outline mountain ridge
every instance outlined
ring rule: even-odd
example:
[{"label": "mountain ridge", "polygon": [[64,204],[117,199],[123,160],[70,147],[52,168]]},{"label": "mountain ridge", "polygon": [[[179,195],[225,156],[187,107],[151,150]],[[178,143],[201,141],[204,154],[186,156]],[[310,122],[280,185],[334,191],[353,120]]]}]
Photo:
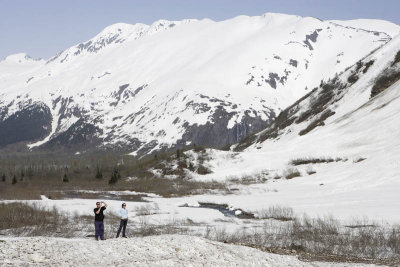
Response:
[{"label": "mountain ridge", "polygon": [[[97,139],[94,146],[121,147],[138,155],[195,144],[216,147],[234,143],[249,134],[260,130],[272,121],[280,110],[291,104],[325,79],[329,79],[369,53],[388,42],[392,38],[388,34],[354,29],[307,17],[266,13],[261,16],[251,17],[241,16],[221,22],[214,22],[210,20],[185,20],[178,22],[160,20],[147,27],[142,25],[116,24],[108,27],[91,39],[68,49],[45,63],[41,61],[33,68],[22,69],[19,65],[10,71],[4,61],[0,62],[0,80],[3,85],[0,89],[0,112],[4,120],[32,103],[41,102],[51,109],[51,133],[43,140],[26,140],[31,148],[41,146],[65,132],[76,123],[86,124],[91,131],[84,143],[93,138]],[[67,140],[74,136],[67,136],[58,145],[70,147]]]}]

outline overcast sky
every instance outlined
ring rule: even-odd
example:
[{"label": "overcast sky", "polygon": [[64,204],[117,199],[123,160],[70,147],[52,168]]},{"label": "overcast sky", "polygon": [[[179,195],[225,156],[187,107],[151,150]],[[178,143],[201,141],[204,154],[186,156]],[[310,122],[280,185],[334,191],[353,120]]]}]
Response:
[{"label": "overcast sky", "polygon": [[388,20],[400,25],[400,0],[195,0],[77,0],[0,0],[0,60],[11,54],[24,52],[35,58],[49,58],[62,50],[91,38],[107,26],[119,22],[124,22],[133,24],[138,22],[149,24],[159,19],[178,20],[189,18],[203,19],[208,18],[219,21],[234,17],[238,15],[260,15],[267,12],[275,12],[316,17],[320,19],[346,19],[369,18]]}]

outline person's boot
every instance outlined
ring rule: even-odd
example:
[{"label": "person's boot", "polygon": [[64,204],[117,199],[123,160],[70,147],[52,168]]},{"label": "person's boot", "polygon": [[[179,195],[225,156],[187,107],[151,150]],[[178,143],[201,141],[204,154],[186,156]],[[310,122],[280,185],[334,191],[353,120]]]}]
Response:
[{"label": "person's boot", "polygon": [[95,237],[96,241],[99,241],[99,238],[97,237]]}]

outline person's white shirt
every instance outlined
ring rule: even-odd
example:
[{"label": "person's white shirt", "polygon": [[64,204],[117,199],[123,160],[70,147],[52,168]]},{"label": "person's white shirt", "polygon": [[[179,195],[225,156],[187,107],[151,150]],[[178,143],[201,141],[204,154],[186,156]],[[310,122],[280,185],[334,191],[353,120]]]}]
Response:
[{"label": "person's white shirt", "polygon": [[128,210],[126,208],[122,208],[119,210],[119,214],[121,218],[121,219],[125,220],[123,219],[128,219]]}]

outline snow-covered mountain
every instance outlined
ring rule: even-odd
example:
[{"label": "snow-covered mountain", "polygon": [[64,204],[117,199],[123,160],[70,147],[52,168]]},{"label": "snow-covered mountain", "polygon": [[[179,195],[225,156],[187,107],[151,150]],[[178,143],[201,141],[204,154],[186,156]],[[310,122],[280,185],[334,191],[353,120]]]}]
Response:
[{"label": "snow-covered mountain", "polygon": [[370,53],[384,45],[400,32],[400,27],[389,22],[372,20],[343,21],[323,21],[313,18],[267,13],[261,16],[252,17],[242,16],[219,22],[208,20],[158,21],[149,26],[142,24],[129,25],[121,23],[109,26],[92,39],[67,49],[49,60],[34,60],[23,54],[13,55],[0,62],[0,147],[25,141],[30,148],[71,148],[75,150],[84,150],[95,146],[108,147],[120,147],[140,155],[159,149],[195,144],[216,147],[236,143],[244,137],[266,127],[285,108],[320,84],[322,79],[327,81]]},{"label": "snow-covered mountain", "polygon": [[339,75],[325,82],[281,112],[274,122],[259,133],[252,135],[231,147],[232,151],[221,151],[209,150],[207,154],[208,162],[203,164],[212,172],[206,175],[193,174],[193,178],[203,180],[239,179],[246,178],[258,184],[224,202],[221,197],[210,197],[208,201],[227,204],[249,210],[256,210],[266,203],[291,206],[297,211],[315,215],[333,214],[341,218],[360,217],[365,216],[398,222],[400,217],[395,211],[399,209],[400,171],[400,125],[399,121],[400,107],[400,36],[397,36],[381,48],[361,60]]}]

